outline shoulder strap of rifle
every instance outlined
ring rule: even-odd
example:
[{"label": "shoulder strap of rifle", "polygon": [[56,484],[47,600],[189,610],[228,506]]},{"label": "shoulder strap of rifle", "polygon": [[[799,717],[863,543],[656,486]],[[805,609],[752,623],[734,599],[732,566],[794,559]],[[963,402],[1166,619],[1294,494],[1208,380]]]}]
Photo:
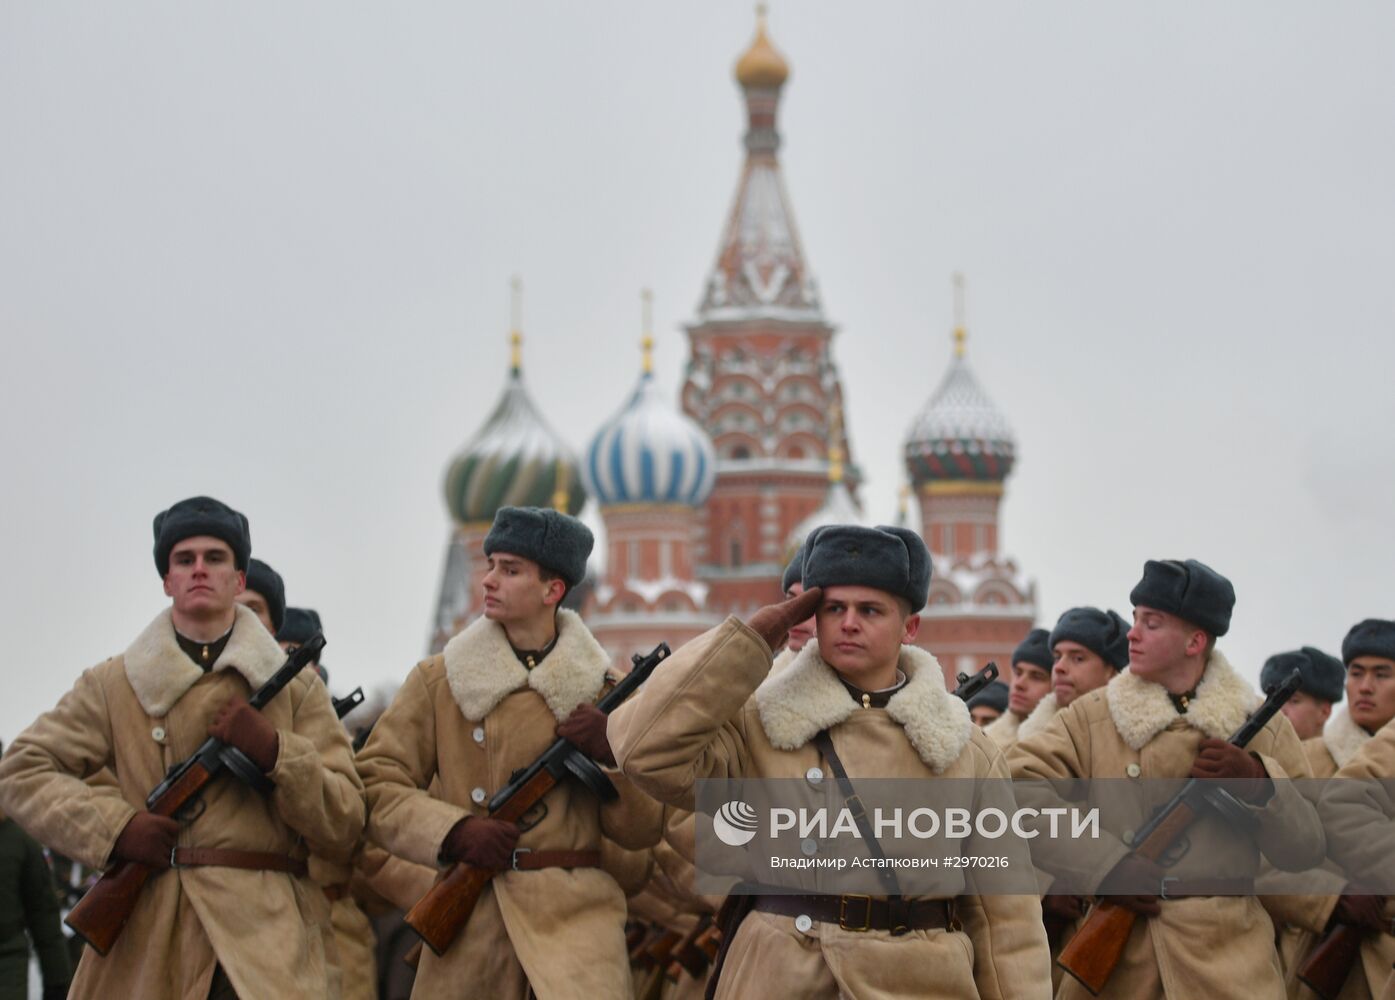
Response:
[{"label": "shoulder strap of rifle", "polygon": [[[850,811],[860,834],[871,856],[880,861],[885,860],[886,855],[873,830],[864,806],[848,776],[827,729],[823,729],[814,736],[812,742],[827,761],[837,783],[845,805]],[[878,877],[889,898],[894,926],[893,933],[905,933],[908,911],[894,868],[888,865],[878,867]]]}]

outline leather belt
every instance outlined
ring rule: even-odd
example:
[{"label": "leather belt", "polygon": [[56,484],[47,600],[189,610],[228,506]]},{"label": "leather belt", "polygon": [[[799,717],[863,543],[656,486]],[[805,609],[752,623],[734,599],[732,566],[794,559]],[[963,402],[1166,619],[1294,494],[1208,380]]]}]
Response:
[{"label": "leather belt", "polygon": [[283,854],[230,849],[190,847],[177,847],[172,850],[170,860],[172,868],[213,866],[253,870],[278,871],[304,877],[308,874],[306,862]]},{"label": "leather belt", "polygon": [[590,868],[601,867],[601,852],[597,850],[534,850],[520,848],[513,851],[511,869],[517,871],[527,871],[551,868]]},{"label": "leather belt", "polygon": [[337,902],[347,897],[349,893],[349,883],[341,883],[322,887],[323,891],[328,901],[332,903]]},{"label": "leather belt", "polygon": [[1254,883],[1252,878],[1186,878],[1164,877],[1160,882],[1159,898],[1167,900],[1182,898],[1216,896],[1245,896],[1254,894]]},{"label": "leather belt", "polygon": [[[858,894],[800,894],[796,895],[757,895],[753,907],[760,911],[794,917],[805,916],[813,920],[833,924],[850,931],[883,930],[896,930],[898,925],[892,921],[892,904],[887,898]],[[961,930],[953,899],[902,900],[905,916],[899,925],[907,929],[947,928],[953,931]]]}]

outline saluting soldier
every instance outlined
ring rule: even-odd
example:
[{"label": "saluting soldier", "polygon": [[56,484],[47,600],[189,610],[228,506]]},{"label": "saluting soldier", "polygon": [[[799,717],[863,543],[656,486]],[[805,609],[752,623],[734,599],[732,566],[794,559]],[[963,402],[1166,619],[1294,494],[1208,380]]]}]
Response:
[{"label": "saluting soldier", "polygon": [[615,880],[599,867],[603,836],[631,850],[656,844],[661,832],[662,808],[630,789],[616,771],[620,800],[603,805],[595,793],[570,780],[551,790],[526,827],[488,817],[488,799],[562,734],[603,763],[614,764],[605,740],[605,716],[592,705],[609,681],[610,658],[574,612],[558,607],[568,590],[583,580],[592,534],[580,521],[550,509],[506,507],[499,511],[485,540],[484,615],[447,643],[442,653],[416,665],[357,758],[370,805],[369,836],[396,856],[438,868],[460,861],[496,872],[459,936],[442,957],[423,950],[413,996],[456,996],[475,989],[503,997],[595,997],[628,996],[632,990],[624,935],[625,901]]},{"label": "saluting soldier", "polygon": [[[1322,860],[1324,841],[1315,808],[1285,777],[1307,777],[1307,760],[1288,720],[1277,714],[1244,750],[1227,742],[1259,702],[1258,694],[1240,677],[1214,643],[1228,632],[1235,598],[1231,582],[1204,564],[1191,560],[1148,561],[1131,595],[1135,620],[1127,635],[1130,665],[1104,687],[1078,698],[1042,731],[1019,741],[1009,753],[1014,779],[1228,779],[1238,791],[1237,803],[1257,821],[1253,839],[1238,835],[1226,822],[1205,813],[1188,829],[1178,857],[1165,869],[1130,851],[1133,833],[1174,788],[1139,786],[1151,799],[1146,802],[1094,786],[1091,804],[1100,807],[1101,840],[1088,850],[1051,851],[1048,841],[1033,840],[1034,859],[1064,883],[1111,898],[1140,915],[1102,996],[1143,1000],[1150,997],[1279,998],[1285,994],[1270,922],[1252,893],[1261,853],[1282,870],[1306,870]],[[1081,999],[1089,995],[1083,985],[1067,976],[1057,996]]]},{"label": "saluting soldier", "polygon": [[[1395,622],[1370,618],[1352,627],[1342,643],[1342,662],[1311,647],[1272,657],[1261,677],[1262,685],[1274,684],[1297,668],[1311,703],[1331,705],[1347,693],[1348,708],[1334,712],[1321,734],[1303,742],[1315,778],[1331,778],[1355,759],[1378,732],[1395,718]],[[1391,913],[1384,896],[1343,890],[1361,887],[1345,884],[1343,877],[1335,876],[1333,893],[1266,897],[1266,906],[1280,931],[1280,947],[1291,997],[1312,998],[1314,993],[1297,979],[1297,970],[1323,934],[1338,923],[1360,927],[1367,932],[1362,945],[1361,967],[1349,976],[1341,995],[1344,1000],[1367,1000],[1380,992],[1395,956],[1395,939],[1392,935]],[[1395,769],[1379,775],[1386,778],[1395,777]],[[1381,863],[1388,870],[1392,860],[1387,856]]]},{"label": "saluting soldier", "polygon": [[[71,990],[74,997],[331,997],[325,964],[327,909],[322,893],[306,877],[306,850],[339,851],[355,843],[364,823],[364,804],[348,741],[319,679],[303,672],[259,713],[245,699],[283,664],[284,653],[253,614],[234,600],[244,586],[251,544],[247,518],[215,499],[200,496],[177,503],[154,519],[155,563],[172,603],[120,654],[83,673],[69,694],[14,741],[0,763],[0,796],[4,809],[43,843],[93,867],[129,860],[163,872],[147,883],[123,932],[106,958],[86,949]],[[206,789],[201,809],[183,823],[145,811],[145,799],[169,769],[194,752],[210,734],[240,748],[275,785],[267,796],[228,776]],[[107,781],[85,781],[106,769]]]},{"label": "saluting soldier", "polygon": [[[904,529],[836,525],[817,529],[805,543],[802,596],[756,613],[748,624],[733,617],[682,647],[629,702],[613,713],[608,731],[620,765],[644,790],[674,805],[692,809],[695,781],[707,778],[805,778],[812,768],[837,773],[815,744],[825,731],[850,778],[1006,778],[1001,752],[971,723],[966,705],[944,689],[944,674],[932,655],[914,646],[931,574],[930,554],[919,536]],[[873,898],[852,924],[841,918],[849,897],[759,895],[730,941],[716,989],[718,997],[743,997],[767,992],[775,982],[781,991],[800,997],[1044,997],[1050,995],[1049,962],[1038,901],[1030,896],[895,899]],[[810,643],[784,671],[770,675],[772,659],[790,625],[806,618],[815,611],[818,643]],[[905,908],[902,925],[893,929],[893,914]]]},{"label": "saluting soldier", "polygon": [[985,733],[1001,747],[1006,748],[1018,739],[1018,730],[1024,720],[1031,715],[1037,705],[1051,690],[1051,673],[1053,660],[1049,642],[1049,629],[1033,628],[1015,649],[1009,667],[1009,694],[1007,710],[984,729]]}]

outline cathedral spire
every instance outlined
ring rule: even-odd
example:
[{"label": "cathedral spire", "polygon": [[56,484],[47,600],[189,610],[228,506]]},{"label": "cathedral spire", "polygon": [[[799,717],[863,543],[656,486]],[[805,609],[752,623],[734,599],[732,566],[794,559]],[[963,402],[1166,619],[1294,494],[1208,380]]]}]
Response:
[{"label": "cathedral spire", "polygon": [[511,372],[515,375],[521,374],[521,357],[522,336],[521,329],[522,287],[521,278],[516,275],[511,278],[511,311],[510,342]]}]

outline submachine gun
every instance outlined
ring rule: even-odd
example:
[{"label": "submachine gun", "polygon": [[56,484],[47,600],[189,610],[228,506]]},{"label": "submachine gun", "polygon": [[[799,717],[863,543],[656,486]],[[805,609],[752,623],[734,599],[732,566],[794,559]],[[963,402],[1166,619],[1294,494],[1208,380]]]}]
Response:
[{"label": "submachine gun", "polygon": [[956,675],[957,686],[952,694],[966,702],[979,693],[997,679],[999,675],[999,670],[995,662],[989,662],[975,674],[971,676],[961,672]]},{"label": "submachine gun", "polygon": [[[1095,996],[1101,992],[1119,961],[1138,914],[1105,898],[1095,902],[1083,924],[1062,950],[1057,963]],[[1134,854],[1158,862],[1181,837],[1187,828],[1208,811],[1219,815],[1231,824],[1253,829],[1255,822],[1247,808],[1222,788],[1213,783],[1192,778],[1134,835],[1133,850]],[[1300,673],[1295,669],[1289,677],[1272,689],[1265,701],[1230,738],[1230,744],[1245,748],[1299,688]]]},{"label": "submachine gun", "polygon": [[[240,749],[210,736],[194,754],[175,766],[145,800],[148,812],[176,819],[187,816],[208,785],[226,771],[266,795],[275,786]],[[155,869],[137,862],[117,861],[98,879],[69,913],[64,923],[103,957],[108,953],[129,920],[144,886]],[[248,699],[254,709],[261,710],[308,665],[317,660],[326,642],[322,633],[316,634],[290,654],[284,665]]]},{"label": "submachine gun", "polygon": [[[616,799],[618,791],[597,764],[565,739],[558,738],[533,763],[512,775],[507,785],[490,798],[487,808],[490,818],[517,823],[554,787],[570,774],[606,802]],[[497,872],[457,862],[406,915],[406,922],[438,956],[446,951],[468,919],[484,888]],[[670,653],[669,645],[661,643],[645,656],[634,654],[632,670],[595,704],[607,715],[626,700]]]}]

